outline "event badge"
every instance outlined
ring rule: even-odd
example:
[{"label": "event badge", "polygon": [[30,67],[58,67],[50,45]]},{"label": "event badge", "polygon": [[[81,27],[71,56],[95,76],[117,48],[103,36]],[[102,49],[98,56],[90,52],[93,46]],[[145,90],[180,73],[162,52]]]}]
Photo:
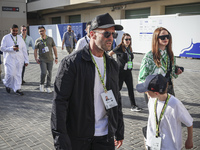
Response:
[{"label": "event badge", "polygon": [[153,137],[151,143],[151,150],[160,150],[161,148],[161,137]]},{"label": "event badge", "polygon": [[101,96],[103,100],[105,106],[107,110],[114,107],[118,105],[115,98],[113,93],[112,90],[107,91],[105,94],[105,92],[101,94]]},{"label": "event badge", "polygon": [[42,53],[45,53],[46,52],[44,47],[43,49],[42,47]]},{"label": "event badge", "polygon": [[46,45],[45,48],[45,52],[49,52],[49,49]]},{"label": "event badge", "polygon": [[132,61],[128,61],[128,67],[127,65],[128,69],[132,69],[133,68],[133,64]]},{"label": "event badge", "polygon": [[124,66],[124,70],[127,70],[128,63],[127,65],[127,62]]}]

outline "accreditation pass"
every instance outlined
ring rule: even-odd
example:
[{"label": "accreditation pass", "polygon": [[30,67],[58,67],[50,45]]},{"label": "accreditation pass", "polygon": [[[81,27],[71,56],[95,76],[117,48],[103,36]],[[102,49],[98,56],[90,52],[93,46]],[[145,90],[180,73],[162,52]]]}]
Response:
[{"label": "accreditation pass", "polygon": [[101,94],[102,99],[107,110],[108,109],[112,108],[118,105],[115,98],[113,93],[112,90],[107,91],[105,94],[105,92]]}]

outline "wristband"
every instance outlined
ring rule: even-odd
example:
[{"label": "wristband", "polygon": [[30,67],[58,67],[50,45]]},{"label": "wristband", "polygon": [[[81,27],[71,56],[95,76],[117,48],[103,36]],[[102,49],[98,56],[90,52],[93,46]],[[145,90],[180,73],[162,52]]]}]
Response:
[{"label": "wristband", "polygon": [[54,58],[57,59],[58,59],[58,57]]}]

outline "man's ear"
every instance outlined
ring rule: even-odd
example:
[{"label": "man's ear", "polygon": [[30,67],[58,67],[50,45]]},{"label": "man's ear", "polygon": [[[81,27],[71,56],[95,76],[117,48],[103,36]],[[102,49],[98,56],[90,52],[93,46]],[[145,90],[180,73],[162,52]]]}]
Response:
[{"label": "man's ear", "polygon": [[90,31],[90,38],[95,39],[96,39],[96,35],[94,31]]}]

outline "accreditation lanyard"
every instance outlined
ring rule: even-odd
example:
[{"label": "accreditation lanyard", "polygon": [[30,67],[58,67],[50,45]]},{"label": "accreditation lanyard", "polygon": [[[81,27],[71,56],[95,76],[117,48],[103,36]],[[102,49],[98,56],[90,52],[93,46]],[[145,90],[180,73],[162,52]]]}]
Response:
[{"label": "accreditation lanyard", "polygon": [[131,61],[131,56],[130,51],[127,46],[127,49],[125,46],[126,52],[127,50],[128,61]]},{"label": "accreditation lanyard", "polygon": [[156,137],[159,137],[160,135],[159,131],[159,127],[161,120],[163,116],[169,100],[170,99],[170,95],[168,94],[167,98],[161,112],[159,120],[158,121],[157,114],[157,100],[159,99],[156,99],[154,107],[155,116],[156,122]]},{"label": "accreditation lanyard", "polygon": [[[46,42],[45,43],[44,40],[41,36],[42,40],[43,44],[44,42],[44,44],[46,48]],[[45,39],[46,40],[47,39],[47,35]]]},{"label": "accreditation lanyard", "polygon": [[106,61],[105,54],[103,55],[104,63],[104,75],[102,79],[102,77],[99,69],[96,63],[96,61],[95,61],[93,56],[90,50],[89,51],[91,55],[92,60],[97,70],[101,81],[104,89],[104,92],[107,93],[107,91],[104,81],[106,73]]},{"label": "accreditation lanyard", "polygon": [[168,67],[168,53],[167,56],[166,63],[165,61],[162,57],[162,59],[164,63],[165,70],[167,73]]},{"label": "accreditation lanyard", "polygon": [[15,45],[17,45],[17,35],[16,38],[16,42],[14,39],[12,35],[11,36],[11,37]]},{"label": "accreditation lanyard", "polygon": [[89,43],[86,36],[85,35],[85,39],[87,43]]},{"label": "accreditation lanyard", "polygon": [[23,39],[26,43],[26,40],[27,36],[25,36],[25,39],[22,34]]}]

